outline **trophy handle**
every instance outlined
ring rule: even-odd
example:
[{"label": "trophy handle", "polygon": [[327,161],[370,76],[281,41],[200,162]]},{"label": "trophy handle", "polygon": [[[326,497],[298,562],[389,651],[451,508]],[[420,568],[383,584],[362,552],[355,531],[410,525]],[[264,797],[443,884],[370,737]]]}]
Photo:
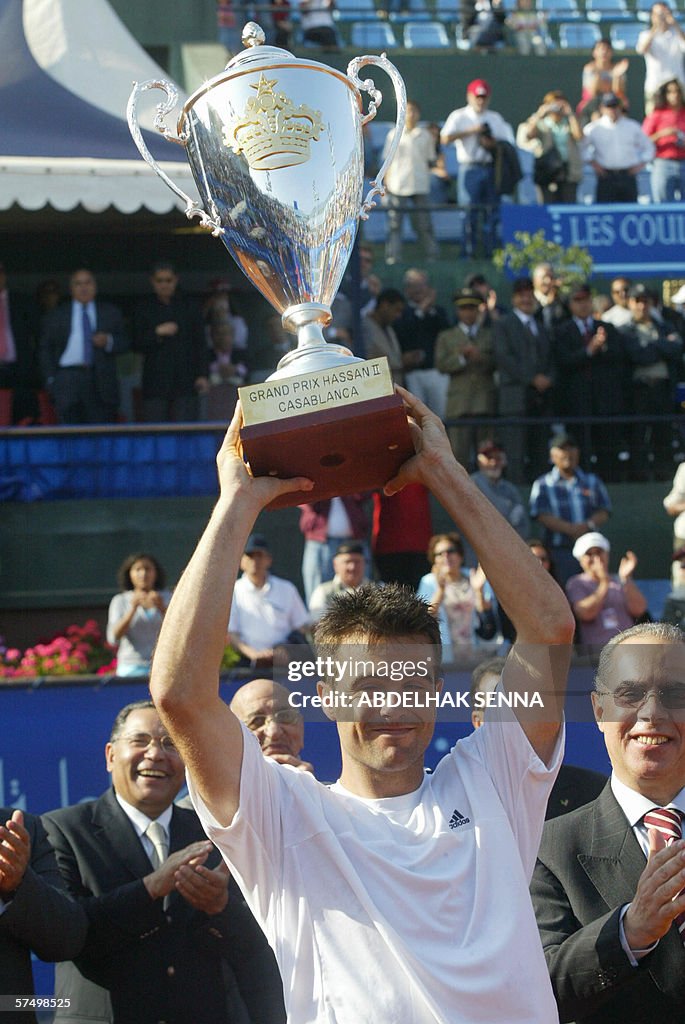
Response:
[{"label": "trophy handle", "polygon": [[378,107],[382,101],[382,94],[371,79],[361,80],[358,75],[359,70],[368,65],[378,66],[388,74],[394,84],[397,106],[397,118],[392,140],[387,156],[371,184],[371,188],[362,203],[359,216],[363,220],[368,219],[369,211],[376,205],[374,197],[378,195],[382,196],[386,193],[383,184],[385,174],[396,153],[404,129],[407,102],[405,84],[398,70],[384,54],[378,55],[367,55],[354,58],[348,65],[347,76],[358,89],[369,93],[370,100],[368,113],[362,117],[361,125],[365,125],[375,117]]},{"label": "trophy handle", "polygon": [[135,83],[127,105],[127,118],[130,131],[134,141],[143,158],[164,182],[185,204],[185,213],[188,218],[199,217],[201,225],[212,230],[212,235],[219,236],[224,232],[218,215],[211,216],[179,187],[160,167],[150,152],[142,135],[137,117],[137,105],[139,97],[143,92],[153,89],[159,89],[166,94],[166,99],[157,105],[154,126],[167,140],[185,146],[186,138],[172,134],[163,119],[177,103],[178,91],[173,84],[164,80],[149,80],[142,83]]}]

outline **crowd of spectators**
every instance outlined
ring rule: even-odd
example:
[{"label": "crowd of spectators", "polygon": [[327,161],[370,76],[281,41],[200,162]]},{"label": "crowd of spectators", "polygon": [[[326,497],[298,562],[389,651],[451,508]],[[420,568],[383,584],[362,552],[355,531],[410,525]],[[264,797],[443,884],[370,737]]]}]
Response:
[{"label": "crowd of spectators", "polygon": [[[530,276],[514,279],[509,310],[483,274],[468,274],[453,293],[451,312],[440,305],[430,271],[417,265],[404,271],[401,288],[384,287],[372,247],[358,246],[359,278],[344,281],[327,334],[367,358],[387,356],[394,382],[404,385],[447,423],[455,455],[470,470],[476,468],[479,442],[506,428],[509,481],[530,484],[547,466],[549,437],[568,419],[590,421],[568,427],[581,434],[585,458],[608,482],[669,477],[683,445],[677,422],[685,329],[683,288],[665,306],[658,288],[620,275],[609,281],[573,282],[563,288],[552,264],[534,265]],[[5,404],[4,423],[77,425],[133,422],[158,423],[224,420],[232,414],[240,385],[264,380],[295,338],[273,328],[273,345],[252,344],[251,317],[241,315],[228,281],[213,280],[202,302],[185,293],[173,265],[159,263],[150,274],[150,293],[133,304],[129,317],[99,297],[95,275],[84,267],[71,274],[69,298],[40,314],[0,268],[0,297],[10,345],[0,367],[0,396],[11,396],[12,408]],[[130,352],[138,356],[138,382],[124,396],[118,371],[118,356]]]},{"label": "crowd of spectators", "polygon": [[[56,991],[65,1009],[87,1012],[113,1024],[139,1018],[182,1020],[192,1008],[193,1020],[246,1024],[253,1020],[279,1024],[285,1019],[281,986],[273,955],[231,875],[203,834],[193,810],[178,798],[184,779],[182,756],[152,702],[144,700],[120,710],[103,753],[113,786],[97,799],[47,812],[41,822],[12,808],[3,809],[0,830],[0,967],[24,971],[25,993],[32,991],[26,968],[29,950],[58,961]],[[530,529],[529,518],[552,537],[571,521],[577,571],[566,579],[566,595],[577,621],[579,650],[595,662],[601,647],[626,636],[649,650],[651,643],[683,644],[681,634],[647,624],[647,602],[634,577],[639,557],[630,549],[619,557],[615,575],[610,572],[611,543],[598,528],[607,522],[612,508],[601,482],[579,470],[577,442],[565,434],[553,438],[553,470],[533,486],[529,512],[502,478],[507,458],[503,445],[490,439],[479,444],[479,468],[471,480],[523,538]],[[246,541],[230,610],[229,635],[252,670],[272,670],[277,645],[299,644],[312,623],[332,607],[335,616],[345,598],[360,594],[360,602],[391,577],[384,574],[373,583],[363,540],[339,539],[329,569],[330,582],[317,585],[306,609],[293,584],[272,574],[269,543],[255,532]],[[439,622],[445,658],[462,668],[476,665],[471,694],[501,689],[505,660],[489,656],[517,639],[516,627],[499,606],[497,591],[506,584],[502,576],[491,585],[481,564],[465,569],[463,537],[453,531],[434,534],[429,540],[426,567],[416,591]],[[129,659],[124,639],[136,650],[138,672],[171,602],[162,567],[154,555],[138,552],[124,560],[109,619],[124,662]],[[256,739],[264,757],[313,777],[317,767],[302,758],[304,722],[279,684],[258,677],[237,691],[230,707]],[[676,724],[683,705],[680,683],[659,681],[655,692],[642,686],[640,673],[622,677],[615,692],[620,707],[636,707],[651,736],[657,716]],[[596,774],[567,765],[549,796],[547,820],[611,799]],[[552,832],[546,832],[532,890],[544,945],[551,947],[552,918],[559,905],[550,894],[549,860],[560,855]],[[633,928],[643,926],[639,906],[616,938],[633,968],[670,925],[646,922],[648,944],[633,937]],[[685,606],[685,548],[674,550],[674,586],[666,614],[682,617]],[[564,583],[558,549],[532,537],[527,545],[549,574]],[[575,965],[549,960],[555,997],[564,1004],[563,977],[575,978]],[[598,714],[616,777],[623,781],[617,745],[609,740],[617,718]],[[38,907],[48,906],[62,924],[59,939],[46,940]],[[592,931],[592,915],[583,903],[567,939]],[[606,662],[600,663],[593,705],[608,696]],[[679,514],[681,481],[676,480],[664,506]],[[352,530],[337,509],[332,531]],[[489,722],[489,711],[472,719],[478,729]],[[326,535],[318,543],[329,552],[334,537]],[[396,600],[396,589],[388,584],[388,601]],[[331,520],[330,503],[318,519]],[[55,1021],[72,1017],[58,1009]]]}]

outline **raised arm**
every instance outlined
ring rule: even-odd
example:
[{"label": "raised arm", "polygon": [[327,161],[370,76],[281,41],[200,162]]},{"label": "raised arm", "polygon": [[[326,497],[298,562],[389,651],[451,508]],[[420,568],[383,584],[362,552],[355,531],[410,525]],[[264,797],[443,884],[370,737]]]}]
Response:
[{"label": "raised arm", "polygon": [[239,429],[242,415],[239,403],[217,458],[221,494],[207,527],[171,599],[156,648],[150,682],[151,695],[208,809],[223,826],[231,822],[238,806],[242,753],[242,735],[239,722],[219,696],[219,668],[224,648],[233,590],[245,544],[260,511],[278,496],[296,490],[309,490],[313,484],[302,477],[284,481],[267,477],[253,478],[242,460],[239,448]]},{"label": "raised arm", "polygon": [[551,688],[557,693],[557,700],[546,700],[545,713],[536,721],[527,709],[521,716],[521,724],[530,742],[542,760],[548,761],[553,751],[559,727],[566,673],[574,629],[574,619],[564,594],[527,545],[474,484],[464,469],[455,461],[442,423],[426,406],[403,389],[397,387],[414,422],[412,427],[417,455],[403,466],[398,475],[386,487],[386,494],[397,493],[406,483],[417,480],[425,484],[440,502],[474,549],[480,564],[497,597],[516,629],[517,639],[511,665],[506,671],[505,679],[508,690],[544,690],[549,698]]}]

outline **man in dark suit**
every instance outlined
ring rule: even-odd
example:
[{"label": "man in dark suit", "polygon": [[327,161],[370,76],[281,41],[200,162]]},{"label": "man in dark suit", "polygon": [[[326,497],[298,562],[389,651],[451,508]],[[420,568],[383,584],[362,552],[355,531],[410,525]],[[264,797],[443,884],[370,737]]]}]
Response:
[{"label": "man in dark suit", "polygon": [[[550,340],[545,328],[534,317],[537,304],[531,279],[524,276],[514,281],[512,298],[513,310],[495,322],[493,334],[494,339],[495,367],[499,375],[498,404],[500,417],[545,417],[552,413],[551,397],[553,382],[552,356]],[[507,431],[507,448],[510,480],[518,484],[543,472],[546,466],[548,427],[534,425],[509,427]],[[528,460],[527,471],[524,465],[526,455]]]},{"label": "man in dark suit", "polygon": [[[592,292],[589,284],[578,284],[569,295],[571,318],[557,325],[553,334],[553,355],[558,374],[555,403],[556,411],[562,416],[616,416],[625,413],[624,395],[627,383],[627,362],[621,335],[612,324],[597,320],[592,315]],[[586,454],[593,453],[597,456],[597,471],[606,479],[616,479],[618,453],[626,447],[622,433],[623,428],[604,423],[587,427],[583,447]]]},{"label": "man in dark suit", "polygon": [[94,276],[88,269],[79,269],[72,274],[70,280],[71,302],[62,305],[47,314],[44,320],[40,344],[40,354],[43,376],[54,403],[59,422],[63,424],[99,424],[115,422],[119,404],[116,356],[128,349],[121,313],[115,306],[96,300],[97,288]]},{"label": "man in dark suit", "polygon": [[[83,909],[65,894],[54,854],[39,819],[12,808],[0,808],[0,820],[6,823],[0,827],[0,994],[30,996],[34,993],[31,965],[31,951],[45,961],[61,960],[76,956],[80,951],[86,938],[87,920]],[[3,1007],[2,1021],[8,1024],[35,1024],[36,1018],[32,1011],[13,1011]]]},{"label": "man in dark suit", "polygon": [[134,321],[134,348],[143,355],[142,389],[143,417],[146,422],[193,421],[198,419],[198,395],[208,389],[209,350],[204,333],[204,323],[199,307],[178,291],[179,278],[171,264],[161,263],[154,267],[150,278],[153,294],[141,300],[136,310]]},{"label": "man in dark suit", "polygon": [[[111,1021],[115,1024],[146,1024],[163,1020],[170,1024],[242,1024],[250,1020],[279,1024],[285,1020],[280,982],[271,950],[233,883],[229,889],[229,873],[205,835],[194,812],[172,805],[184,779],[184,765],[150,701],[125,706],[116,718],[105,752],[114,787],[96,800],[48,813],[43,820],[68,889],[83,904],[89,919],[88,940],[76,962],[57,968],[57,994],[70,998],[70,1010],[58,1010],[56,1019],[61,1022]],[[230,990],[236,980],[250,1015]]]},{"label": "man in dark suit", "polygon": [[5,266],[0,261],[0,388],[12,390],[12,422],[16,424],[26,421],[35,421],[39,414],[37,394],[41,381],[37,351],[37,320],[34,307],[26,298],[9,291]]},{"label": "man in dark suit", "polygon": [[633,320],[621,328],[630,374],[630,411],[642,419],[632,428],[631,469],[633,478],[648,478],[653,471],[666,475],[672,474],[672,426],[669,422],[651,421],[651,417],[676,413],[676,385],[681,375],[683,340],[671,325],[653,315],[652,291],[642,283],[631,287],[628,304]]},{"label": "man in dark suit", "polygon": [[680,934],[677,919],[685,909],[685,844],[677,838],[685,805],[685,637],[677,628],[659,623],[635,626],[612,639],[601,652],[593,701],[596,720],[604,738],[613,769],[610,782],[592,803],[546,824],[531,887],[534,905],[561,1020],[587,1024],[682,1024],[685,1004],[685,927]]}]

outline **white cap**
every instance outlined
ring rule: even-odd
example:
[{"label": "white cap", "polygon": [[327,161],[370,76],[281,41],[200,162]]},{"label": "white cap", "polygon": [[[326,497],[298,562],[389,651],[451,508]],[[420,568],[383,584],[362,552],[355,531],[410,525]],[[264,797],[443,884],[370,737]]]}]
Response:
[{"label": "white cap", "polygon": [[599,548],[607,552],[610,552],[610,544],[606,537],[598,532],[589,532],[582,535],[576,541],[572,550],[573,557],[578,560],[592,548]]},{"label": "white cap", "polygon": [[684,285],[673,295],[672,295],[670,300],[672,304],[676,305],[680,305],[685,304],[685,285]]}]

